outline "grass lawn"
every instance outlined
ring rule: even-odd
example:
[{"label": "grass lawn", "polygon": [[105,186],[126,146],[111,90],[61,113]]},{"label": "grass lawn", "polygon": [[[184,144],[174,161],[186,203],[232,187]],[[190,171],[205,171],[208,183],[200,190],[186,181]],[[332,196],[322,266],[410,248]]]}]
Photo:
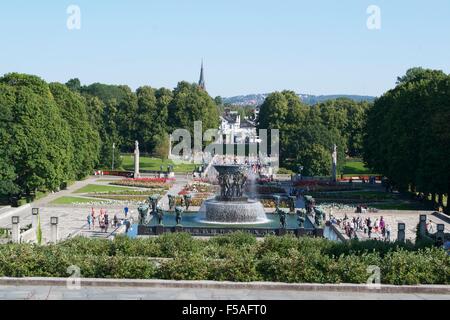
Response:
[{"label": "grass lawn", "polygon": [[371,205],[371,206],[381,210],[422,210],[426,209],[424,206],[419,203],[411,202],[388,202],[390,203],[385,203],[375,204]]},{"label": "grass lawn", "polygon": [[77,194],[86,193],[105,193],[117,191],[116,192],[129,190],[129,188],[120,187],[104,185],[98,185],[90,184],[88,185],[75,191],[74,193],[79,193]]},{"label": "grass lawn", "polygon": [[[163,161],[158,158],[140,157],[140,169],[142,170],[159,171],[162,164],[163,166],[163,170],[166,171],[168,165],[174,165],[174,172],[192,172],[196,166],[193,164],[183,164],[175,165],[172,160],[167,160]],[[134,171],[134,156],[125,155],[121,157],[123,161],[122,165],[125,170]]]},{"label": "grass lawn", "polygon": [[65,205],[77,203],[89,203],[102,202],[102,200],[89,199],[76,197],[64,196],[59,198],[58,198],[51,202],[51,204],[58,205]]},{"label": "grass lawn", "polygon": [[376,174],[372,173],[370,169],[366,167],[362,161],[354,160],[350,160],[345,163],[342,174],[344,174],[344,176],[361,175],[371,175],[375,176],[379,174]]}]

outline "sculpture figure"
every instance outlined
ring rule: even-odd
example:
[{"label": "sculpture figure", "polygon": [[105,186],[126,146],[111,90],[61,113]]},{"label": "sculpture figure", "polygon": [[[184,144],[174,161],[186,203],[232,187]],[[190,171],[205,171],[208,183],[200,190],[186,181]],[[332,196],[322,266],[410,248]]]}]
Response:
[{"label": "sculpture figure", "polygon": [[152,214],[155,214],[156,213],[156,209],[158,204],[158,201],[160,196],[155,194],[155,195],[150,196],[149,199],[149,203],[151,204],[152,208]]},{"label": "sculpture figure", "polygon": [[323,221],[324,220],[326,216],[325,212],[318,208],[314,208],[315,216],[314,214],[315,223],[317,226],[321,226]]},{"label": "sculpture figure", "polygon": [[301,210],[297,210],[297,216],[298,216],[297,220],[299,224],[299,228],[304,228],[304,224],[306,219],[305,218],[306,214],[306,210],[304,209],[299,209]]},{"label": "sculpture figure", "polygon": [[177,226],[181,224],[182,218],[183,208],[178,206],[175,208],[176,216],[176,224]]},{"label": "sculpture figure", "polygon": [[169,211],[173,211],[175,208],[176,203],[175,196],[174,196],[170,194],[168,195],[169,205]]},{"label": "sculpture figure", "polygon": [[156,215],[158,219],[158,223],[159,225],[163,225],[164,212],[160,206],[158,206],[156,210]]},{"label": "sculpture figure", "polygon": [[295,212],[295,207],[296,199],[298,199],[294,196],[289,196],[289,202],[290,212],[293,213]]},{"label": "sculpture figure", "polygon": [[274,195],[273,197],[275,202],[276,210],[276,212],[278,212],[280,205],[280,196],[278,195]]},{"label": "sculpture figure", "polygon": [[315,203],[315,199],[313,197],[306,195],[304,197],[306,212],[307,210],[307,214],[312,214],[313,208],[314,210]]},{"label": "sculpture figure", "polygon": [[140,225],[144,225],[147,224],[147,220],[148,216],[149,206],[145,205],[142,205],[138,207],[139,219],[139,223]]},{"label": "sculpture figure", "polygon": [[286,213],[285,211],[278,208],[277,208],[276,212],[279,216],[280,220],[280,227],[284,229],[286,228]]},{"label": "sculpture figure", "polygon": [[186,208],[186,211],[188,211],[190,206],[192,202],[192,196],[193,195],[187,194],[183,196]]}]

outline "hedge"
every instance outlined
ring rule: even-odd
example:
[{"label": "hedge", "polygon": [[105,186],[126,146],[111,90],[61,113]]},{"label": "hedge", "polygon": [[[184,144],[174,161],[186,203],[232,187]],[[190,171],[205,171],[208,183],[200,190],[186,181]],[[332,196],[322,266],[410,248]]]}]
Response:
[{"label": "hedge", "polygon": [[247,233],[238,232],[233,234],[215,237],[208,240],[194,238],[184,233],[165,234],[159,237],[134,239],[126,237],[117,237],[112,241],[100,239],[76,238],[55,245],[43,246],[28,244],[10,244],[0,245],[0,277],[33,277],[37,276],[54,277],[68,277],[67,269],[74,264],[80,268],[82,277],[91,278],[166,279],[183,280],[209,280],[247,282],[256,281],[272,281],[294,283],[365,283],[370,275],[367,270],[369,266],[379,266],[381,273],[381,283],[401,285],[406,284],[450,284],[450,258],[444,249],[431,246],[429,243],[386,243],[378,241],[353,241],[341,243],[315,238],[296,238],[292,236],[277,237],[270,236],[261,241]]}]

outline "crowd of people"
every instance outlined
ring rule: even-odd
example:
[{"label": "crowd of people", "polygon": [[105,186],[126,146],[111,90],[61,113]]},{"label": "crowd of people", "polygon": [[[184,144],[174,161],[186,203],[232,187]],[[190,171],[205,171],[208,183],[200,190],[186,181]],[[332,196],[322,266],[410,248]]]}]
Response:
[{"label": "crowd of people", "polygon": [[349,218],[346,213],[344,219],[337,219],[333,215],[330,220],[332,223],[337,225],[344,230],[345,234],[351,239],[358,239],[357,231],[362,232],[367,235],[369,239],[373,238],[377,239],[381,239],[387,241],[391,241],[391,235],[392,229],[390,224],[386,223],[382,215],[379,219],[377,217],[374,222],[371,217],[364,218],[360,216]]},{"label": "crowd of people", "polygon": [[112,218],[111,220],[107,210],[102,208],[99,210],[98,215],[92,206],[90,214],[87,215],[87,226],[89,230],[95,230],[97,225],[99,229],[100,227],[101,232],[107,233],[110,227],[118,228],[122,225],[126,225],[126,234],[131,228],[132,222],[132,218],[128,219],[129,212],[129,208],[125,207],[123,210],[125,219],[119,219],[118,215],[114,214],[113,220]]}]

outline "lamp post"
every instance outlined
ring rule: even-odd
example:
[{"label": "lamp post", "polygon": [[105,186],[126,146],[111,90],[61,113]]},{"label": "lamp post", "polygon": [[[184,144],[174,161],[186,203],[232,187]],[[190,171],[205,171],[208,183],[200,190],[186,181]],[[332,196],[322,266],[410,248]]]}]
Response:
[{"label": "lamp post", "polygon": [[11,220],[12,220],[12,241],[15,243],[19,243],[20,241],[20,220],[19,216],[13,216]]},{"label": "lamp post", "polygon": [[57,243],[58,241],[58,236],[59,238],[58,231],[58,224],[59,220],[58,217],[52,217],[50,218],[51,232],[51,242],[53,243]]},{"label": "lamp post", "polygon": [[38,222],[39,208],[32,208],[32,227],[36,229],[37,231]]},{"label": "lamp post", "polygon": [[112,148],[112,171],[114,170],[114,166],[115,154],[115,143],[113,143]]}]

